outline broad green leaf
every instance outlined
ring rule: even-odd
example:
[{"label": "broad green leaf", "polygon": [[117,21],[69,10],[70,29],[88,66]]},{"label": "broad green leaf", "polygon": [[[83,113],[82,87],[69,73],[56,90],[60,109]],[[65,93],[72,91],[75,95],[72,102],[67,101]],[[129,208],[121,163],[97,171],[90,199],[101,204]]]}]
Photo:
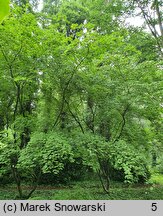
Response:
[{"label": "broad green leaf", "polygon": [[0,22],[3,20],[6,15],[8,15],[9,11],[9,0],[0,0]]}]

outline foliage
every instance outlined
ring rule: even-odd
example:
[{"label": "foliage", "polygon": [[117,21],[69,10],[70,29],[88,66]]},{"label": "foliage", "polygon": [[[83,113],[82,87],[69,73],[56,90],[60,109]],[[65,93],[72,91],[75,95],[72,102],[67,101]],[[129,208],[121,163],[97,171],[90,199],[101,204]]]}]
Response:
[{"label": "foliage", "polygon": [[40,170],[44,173],[51,173],[58,174],[60,170],[62,170],[64,166],[64,161],[68,160],[72,161],[72,156],[71,147],[63,135],[55,133],[56,132],[52,132],[47,134],[41,133],[34,133],[31,137],[31,139],[26,148],[21,151],[21,154],[19,158],[18,165],[19,169],[20,169],[28,173],[34,172],[36,169],[36,173],[37,175],[37,170],[42,169]]},{"label": "foliage", "polygon": [[149,167],[148,165],[151,158],[147,159],[147,154],[144,152],[139,150],[132,145],[122,140],[113,143],[109,142],[106,142],[103,138],[93,134],[87,133],[89,134],[83,134],[77,133],[76,137],[73,135],[72,141],[75,154],[77,157],[81,157],[83,159],[83,163],[89,166],[96,171],[101,168],[101,164],[105,161],[108,161],[109,171],[108,175],[111,176],[116,169],[123,172],[124,178],[124,182],[129,183],[134,183],[141,181],[141,180],[145,182],[150,176],[149,171]]},{"label": "foliage", "polygon": [[14,166],[17,162],[19,153],[20,153],[19,147],[16,145],[14,143],[13,131],[10,129],[7,131],[3,131],[3,133],[1,133],[2,138],[0,144],[0,156],[1,154],[0,161],[0,176],[2,176],[10,171],[10,167],[12,163]]},{"label": "foliage", "polygon": [[75,153],[75,157],[79,158],[81,157],[83,161],[83,164],[88,166],[92,168],[95,172],[99,167],[98,157],[99,158],[107,158],[109,155],[108,145],[106,141],[103,138],[93,134],[89,133],[81,134],[83,133],[77,133],[73,135],[71,139],[72,145],[71,143],[74,153]]},{"label": "foliage", "polygon": [[134,146],[128,144],[123,141],[119,140],[118,142],[114,143],[111,147],[110,153],[111,157],[111,160],[115,169],[119,170],[123,170],[125,179],[125,182],[128,183],[138,182],[140,177],[142,178],[142,177],[146,180],[150,177],[149,175],[148,166],[149,162],[145,153],[146,152],[139,152],[138,149],[134,148]]},{"label": "foliage", "polygon": [[112,1],[98,0],[93,1],[73,0],[68,1],[52,0],[44,1],[42,13],[37,10],[38,1],[18,0],[12,0],[11,15],[5,18],[0,26],[0,155],[0,174],[2,178],[8,175],[14,180],[17,186],[20,198],[24,198],[21,185],[23,180],[33,183],[33,189],[26,198],[31,196],[40,180],[48,178],[68,181],[80,178],[79,169],[86,173],[93,172],[98,175],[104,190],[108,193],[113,176],[122,180],[129,184],[136,182],[144,182],[149,178],[151,169],[162,172],[161,168],[162,160],[162,79],[162,62],[161,58],[162,46],[162,37],[155,32],[150,33],[141,28],[127,26],[122,23],[122,17],[135,14],[133,12],[139,6],[145,19],[148,6],[153,2],[151,10],[157,12],[157,19],[154,23],[152,16],[148,17],[152,22],[147,22],[148,26],[154,29],[157,24],[161,27],[162,19],[161,4],[157,1],[141,1],[126,1],[116,0]]},{"label": "foliage", "polygon": [[1,0],[0,3],[0,22],[3,20],[6,15],[8,15],[9,11],[9,0]]}]

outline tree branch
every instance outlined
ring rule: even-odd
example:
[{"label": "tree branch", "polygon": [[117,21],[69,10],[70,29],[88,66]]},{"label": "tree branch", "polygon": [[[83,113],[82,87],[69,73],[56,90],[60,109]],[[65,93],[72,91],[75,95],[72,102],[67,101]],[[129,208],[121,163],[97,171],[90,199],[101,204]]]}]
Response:
[{"label": "tree branch", "polygon": [[122,120],[120,124],[121,124],[121,129],[118,136],[117,136],[113,142],[114,143],[119,140],[122,135],[122,133],[124,129],[126,123],[126,119],[125,118],[130,106],[130,104],[128,104],[124,110],[122,114]]},{"label": "tree branch", "polygon": [[89,53],[89,48],[87,54],[87,55],[80,60],[80,61],[75,67],[70,77],[65,86],[63,90],[62,99],[60,111],[54,123],[53,127],[54,127],[56,126],[61,115],[63,111],[64,105],[65,104],[66,92],[74,76],[76,71],[78,68],[87,57],[87,56]]},{"label": "tree branch", "polygon": [[83,134],[84,134],[84,130],[82,126],[78,117],[76,116],[75,115],[71,110],[71,109],[67,100],[65,100],[66,103],[68,107],[70,113],[74,119],[78,124]]}]

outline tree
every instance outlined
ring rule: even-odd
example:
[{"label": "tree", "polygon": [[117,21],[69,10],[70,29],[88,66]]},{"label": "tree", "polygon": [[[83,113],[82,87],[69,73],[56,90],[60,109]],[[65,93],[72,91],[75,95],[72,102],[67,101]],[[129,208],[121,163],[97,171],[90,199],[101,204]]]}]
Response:
[{"label": "tree", "polygon": [[[155,39],[157,44],[157,47],[159,54],[161,57],[162,58],[163,37],[163,17],[162,10],[163,8],[162,1],[156,0],[146,0],[148,1],[142,0],[135,0],[131,2],[132,1],[126,3],[130,10],[135,11],[136,15],[140,16],[140,15],[142,16],[152,35]],[[128,3],[130,4],[128,5],[127,3]]]},{"label": "tree", "polygon": [[[51,107],[55,107],[53,101],[59,101],[59,109],[51,115],[57,115],[54,126],[60,125],[60,129],[71,132],[79,128],[85,134],[88,130],[95,134],[99,134],[105,138],[107,142],[116,143],[121,140],[127,140],[128,146],[130,142],[137,148],[142,148],[144,152],[150,149],[148,135],[145,130],[145,124],[140,123],[148,121],[142,111],[148,102],[151,101],[151,106],[155,106],[155,102],[151,98],[156,94],[161,95],[160,86],[160,72],[156,59],[157,55],[155,51],[151,53],[139,44],[136,37],[141,33],[144,43],[151,43],[154,48],[155,44],[148,33],[134,30],[134,34],[130,36],[131,30],[122,29],[116,32],[108,34],[102,34],[94,29],[94,25],[88,23],[84,26],[87,28],[87,32],[79,32],[79,38],[71,38],[71,35],[63,34],[64,36],[62,40],[66,46],[65,51],[60,51],[61,54],[58,60],[56,52],[60,46],[64,49],[62,45],[58,43],[58,48],[52,42],[50,47],[54,46],[53,52],[46,50],[50,58],[49,64],[48,83],[51,83],[50,93],[57,96],[51,103]],[[104,166],[101,165],[101,169],[108,173],[109,161],[107,157],[103,162]],[[55,86],[55,94],[52,93],[52,86]],[[54,78],[54,73],[54,67],[58,73]],[[159,98],[156,105],[159,106]],[[67,44],[67,40],[72,42]],[[150,84],[153,79],[153,85]],[[59,61],[63,57],[62,62]],[[107,174],[106,178],[110,177]],[[49,84],[44,87],[47,88]],[[60,86],[57,85],[59,82]]]},{"label": "tree", "polygon": [[[26,6],[18,4],[27,2],[17,1],[18,7],[14,3],[10,16],[4,20],[0,28],[0,75],[1,79],[0,104],[0,128],[1,154],[4,160],[0,160],[2,175],[10,170],[18,187],[19,197],[24,197],[21,186],[23,177],[28,178],[27,174],[31,173],[30,181],[37,182],[36,173],[44,174],[49,173],[53,175],[58,174],[74,158],[74,163],[80,162],[94,170],[99,177],[104,190],[109,193],[110,181],[114,172],[121,172],[123,181],[130,183],[148,179],[149,166],[155,163],[157,149],[161,149],[161,120],[162,112],[161,108],[162,100],[162,67],[158,52],[158,44],[155,38],[141,28],[127,27],[121,24],[121,15],[126,13],[126,2],[118,1],[72,1],[44,1],[43,13],[34,12],[32,4]],[[32,190],[26,197],[30,197],[37,185]],[[50,9],[46,6],[50,3],[54,6]],[[64,154],[67,147],[68,155]],[[144,155],[149,159],[145,162]],[[52,154],[53,150],[57,154]]]},{"label": "tree", "polygon": [[[73,161],[71,147],[67,141],[62,134],[52,132],[47,134],[43,133],[33,133],[27,147],[22,150],[15,146],[11,141],[7,144],[4,138],[5,143],[1,147],[0,151],[1,155],[0,164],[3,164],[4,169],[1,170],[1,174],[6,171],[12,169],[13,175],[16,181],[18,189],[19,194],[16,198],[22,199],[26,199],[30,198],[32,194],[36,189],[41,177],[43,173],[51,173],[58,174],[64,167],[65,161]],[[23,190],[21,186],[22,178],[25,178],[32,183],[32,190],[23,194]],[[11,163],[12,160],[12,165]]]},{"label": "tree", "polygon": [[[1,80],[1,84],[3,87],[3,92],[1,92],[1,99],[0,99],[2,108],[1,113],[1,117],[3,120],[1,125],[2,135],[3,133],[2,140],[3,142],[3,137],[9,137],[9,131],[11,130],[13,134],[13,139],[11,142],[6,140],[7,148],[11,149],[10,165],[13,175],[13,177],[17,185],[19,191],[20,181],[20,174],[16,167],[21,149],[25,148],[30,139],[30,134],[33,130],[35,114],[34,113],[34,109],[36,105],[36,95],[38,88],[38,69],[35,68],[35,63],[38,59],[38,47],[37,36],[40,32],[34,15],[30,14],[22,14],[22,9],[16,8],[17,12],[12,12],[9,19],[6,19],[0,27],[1,35],[0,53],[1,63],[0,68]],[[8,94],[6,98],[6,93]],[[12,147],[7,146],[9,145]],[[10,156],[10,150],[9,153]]]}]

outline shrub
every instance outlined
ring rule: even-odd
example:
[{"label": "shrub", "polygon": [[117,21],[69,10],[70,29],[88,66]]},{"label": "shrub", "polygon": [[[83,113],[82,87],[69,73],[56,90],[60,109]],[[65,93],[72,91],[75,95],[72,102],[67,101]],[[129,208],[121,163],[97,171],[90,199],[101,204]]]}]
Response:
[{"label": "shrub", "polygon": [[124,182],[127,183],[136,183],[138,182],[143,183],[149,179],[150,175],[150,174],[147,164],[148,162],[144,154],[144,152],[141,152],[139,151],[132,145],[127,144],[125,141],[121,140],[111,145],[110,146],[110,157],[112,165],[116,170],[119,170],[123,172],[124,174]]}]

